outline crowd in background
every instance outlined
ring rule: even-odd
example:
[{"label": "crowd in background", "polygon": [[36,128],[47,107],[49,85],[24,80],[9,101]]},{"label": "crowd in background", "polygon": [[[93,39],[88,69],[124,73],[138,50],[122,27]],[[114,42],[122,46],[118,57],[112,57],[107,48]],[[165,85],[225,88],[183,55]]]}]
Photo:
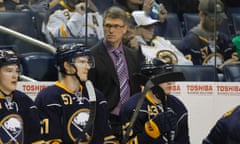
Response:
[{"label": "crowd in background", "polygon": [[[171,40],[167,45],[163,44],[164,47],[175,47],[177,51],[180,50],[180,54],[178,52],[173,56],[171,55],[173,61],[182,53],[187,59],[191,59],[194,65],[199,65],[206,64],[208,60],[203,60],[211,53],[209,52],[197,56],[198,55],[192,56],[191,52],[185,51],[186,47],[197,47],[193,44],[185,45],[185,41],[188,41],[188,38],[183,39],[183,37],[177,38],[177,40],[169,38],[169,29],[171,29],[168,24],[167,15],[172,13],[177,14],[183,36],[187,35],[188,31],[185,26],[183,16],[184,13],[192,13],[197,15],[200,11],[198,7],[199,1],[197,0],[182,1],[176,0],[155,0],[157,1],[149,0],[105,0],[100,2],[96,0],[87,0],[88,7],[84,3],[87,1],[61,0],[39,0],[23,1],[7,0],[0,2],[0,7],[1,11],[11,10],[20,11],[28,11],[32,12],[35,18],[36,31],[38,32],[38,39],[47,43],[54,45],[64,37],[73,38],[86,39],[86,33],[89,40],[89,47],[92,47],[96,42],[104,37],[102,24],[103,20],[102,15],[106,9],[112,6],[116,6],[125,10],[129,16],[129,28],[127,33],[124,37],[124,42],[129,48],[138,49],[143,41],[143,38],[149,37],[149,29],[145,30],[139,27],[139,22],[134,22],[134,17],[130,14],[134,11],[144,11],[145,14],[156,20],[153,25],[154,27],[154,34],[149,38],[152,39],[158,36],[164,39],[163,41]],[[231,40],[238,33],[233,30],[233,27],[231,21],[231,16],[229,13],[228,8],[238,7],[238,5],[234,0],[230,1],[226,1],[222,0],[223,6],[224,4],[223,10],[226,15],[225,19],[227,19],[227,24],[230,34],[224,34],[228,38],[225,38],[228,44],[219,44],[225,47],[231,47]],[[219,65],[228,59],[231,58],[227,63],[235,61],[237,56],[231,52],[227,55],[223,54],[216,59],[221,59],[216,62]],[[212,44],[209,37],[205,35],[206,41],[205,45]],[[155,7],[155,11],[159,9],[160,10],[155,13],[153,7]],[[181,62],[173,64],[186,64]],[[168,56],[171,54],[167,53],[163,54]],[[225,50],[219,53],[226,53]],[[142,19],[142,21],[147,21],[147,19]],[[214,31],[219,31],[217,27]],[[87,17],[84,13],[88,13]],[[197,60],[201,57],[202,60]],[[218,67],[221,69],[222,65]],[[143,34],[144,36],[138,37]],[[192,53],[198,53],[197,51]],[[157,7],[154,6],[157,4]]]}]

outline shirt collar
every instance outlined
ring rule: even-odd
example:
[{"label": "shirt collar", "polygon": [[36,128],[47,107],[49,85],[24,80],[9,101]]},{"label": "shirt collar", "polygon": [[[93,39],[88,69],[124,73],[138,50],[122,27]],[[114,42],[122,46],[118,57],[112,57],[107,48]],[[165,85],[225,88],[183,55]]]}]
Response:
[{"label": "shirt collar", "polygon": [[[103,43],[104,43],[105,46],[109,52],[113,52],[116,48],[112,47],[109,42],[108,42],[104,39]],[[119,47],[117,48],[122,54],[123,52],[123,47],[122,42]]]}]

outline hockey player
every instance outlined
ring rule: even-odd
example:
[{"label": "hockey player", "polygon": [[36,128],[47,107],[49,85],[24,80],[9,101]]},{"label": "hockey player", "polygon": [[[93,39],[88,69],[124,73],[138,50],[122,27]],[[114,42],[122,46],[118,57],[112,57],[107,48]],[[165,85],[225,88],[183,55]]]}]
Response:
[{"label": "hockey player", "polygon": [[[107,123],[108,116],[107,109],[107,104],[102,93],[92,87],[88,90],[88,72],[90,68],[95,67],[94,58],[90,54],[89,50],[85,46],[81,44],[65,44],[57,49],[56,58],[57,64],[61,77],[55,84],[46,88],[39,92],[35,100],[36,104],[39,108],[39,112],[41,117],[41,132],[44,139],[47,143],[54,143],[71,144],[76,143],[81,144],[85,143],[98,144],[103,144],[104,142],[108,142],[114,144],[113,137]],[[94,103],[94,95],[96,95],[96,100]]]},{"label": "hockey player", "polygon": [[[132,124],[131,116],[135,113],[137,104],[143,93],[138,93],[132,96],[122,107],[120,113],[121,120],[123,124],[123,130],[124,138],[128,137],[127,138],[128,144],[170,144],[174,143],[185,144],[189,144],[188,123],[188,113],[186,108],[182,102],[176,97],[170,94],[171,85],[171,81],[184,80],[182,73],[176,72],[172,72],[172,66],[161,61],[157,59],[152,59],[144,64],[141,69],[141,74],[135,75],[140,84],[143,85],[149,80],[153,81],[154,85],[151,89],[146,92],[145,98],[142,105],[140,109],[137,117],[133,125]],[[126,133],[129,128],[131,128],[130,132]]]},{"label": "hockey player", "polygon": [[18,80],[20,71],[20,64],[19,59],[15,53],[11,50],[6,50],[2,49],[0,52],[0,122],[0,144],[6,144],[10,143],[19,144],[32,144],[39,139],[40,121],[37,110],[37,108],[34,104],[31,98],[22,92],[16,90]]},{"label": "hockey player", "polygon": [[234,108],[225,113],[217,122],[213,128],[211,130],[206,138],[204,139],[202,144],[239,144],[240,142],[239,124],[240,114],[240,106],[238,106]]}]

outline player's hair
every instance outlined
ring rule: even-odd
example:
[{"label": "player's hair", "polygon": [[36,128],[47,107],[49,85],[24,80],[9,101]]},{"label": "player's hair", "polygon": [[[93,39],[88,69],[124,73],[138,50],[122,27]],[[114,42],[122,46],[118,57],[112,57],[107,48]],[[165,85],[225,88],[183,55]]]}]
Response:
[{"label": "player's hair", "polygon": [[103,17],[103,19],[104,23],[106,18],[119,19],[123,20],[124,24],[127,24],[129,19],[129,17],[126,11],[121,8],[114,6],[111,7],[105,11]]}]

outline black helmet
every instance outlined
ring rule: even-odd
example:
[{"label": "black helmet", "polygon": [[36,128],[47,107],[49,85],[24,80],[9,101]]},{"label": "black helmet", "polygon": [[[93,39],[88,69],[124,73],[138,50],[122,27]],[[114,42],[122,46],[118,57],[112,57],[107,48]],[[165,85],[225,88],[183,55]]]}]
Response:
[{"label": "black helmet", "polygon": [[5,65],[16,64],[20,64],[19,58],[17,56],[14,51],[10,50],[3,49],[1,50],[0,51],[0,67],[4,66]]},{"label": "black helmet", "polygon": [[142,65],[141,66],[141,73],[135,74],[134,73],[134,77],[135,81],[141,85],[145,85],[145,83],[149,80],[150,80],[156,85],[158,85],[160,83],[174,81],[182,81],[184,80],[184,76],[183,73],[179,72],[174,72],[173,69],[173,65],[166,62],[157,58],[149,58],[151,59],[146,59]]},{"label": "black helmet", "polygon": [[95,66],[94,58],[91,56],[90,51],[84,44],[78,43],[72,43],[70,44],[64,44],[62,45],[58,48],[55,56],[57,64],[60,68],[61,73],[62,72],[65,72],[63,65],[64,62],[66,61],[70,63],[70,64],[74,64],[74,59],[77,57],[85,56],[89,57],[88,65],[92,68]]},{"label": "black helmet", "polygon": [[141,73],[150,78],[152,76],[159,74],[168,72],[172,72],[173,71],[173,67],[172,65],[161,60],[156,58],[152,58],[154,59],[146,59],[142,65],[141,68]]}]

